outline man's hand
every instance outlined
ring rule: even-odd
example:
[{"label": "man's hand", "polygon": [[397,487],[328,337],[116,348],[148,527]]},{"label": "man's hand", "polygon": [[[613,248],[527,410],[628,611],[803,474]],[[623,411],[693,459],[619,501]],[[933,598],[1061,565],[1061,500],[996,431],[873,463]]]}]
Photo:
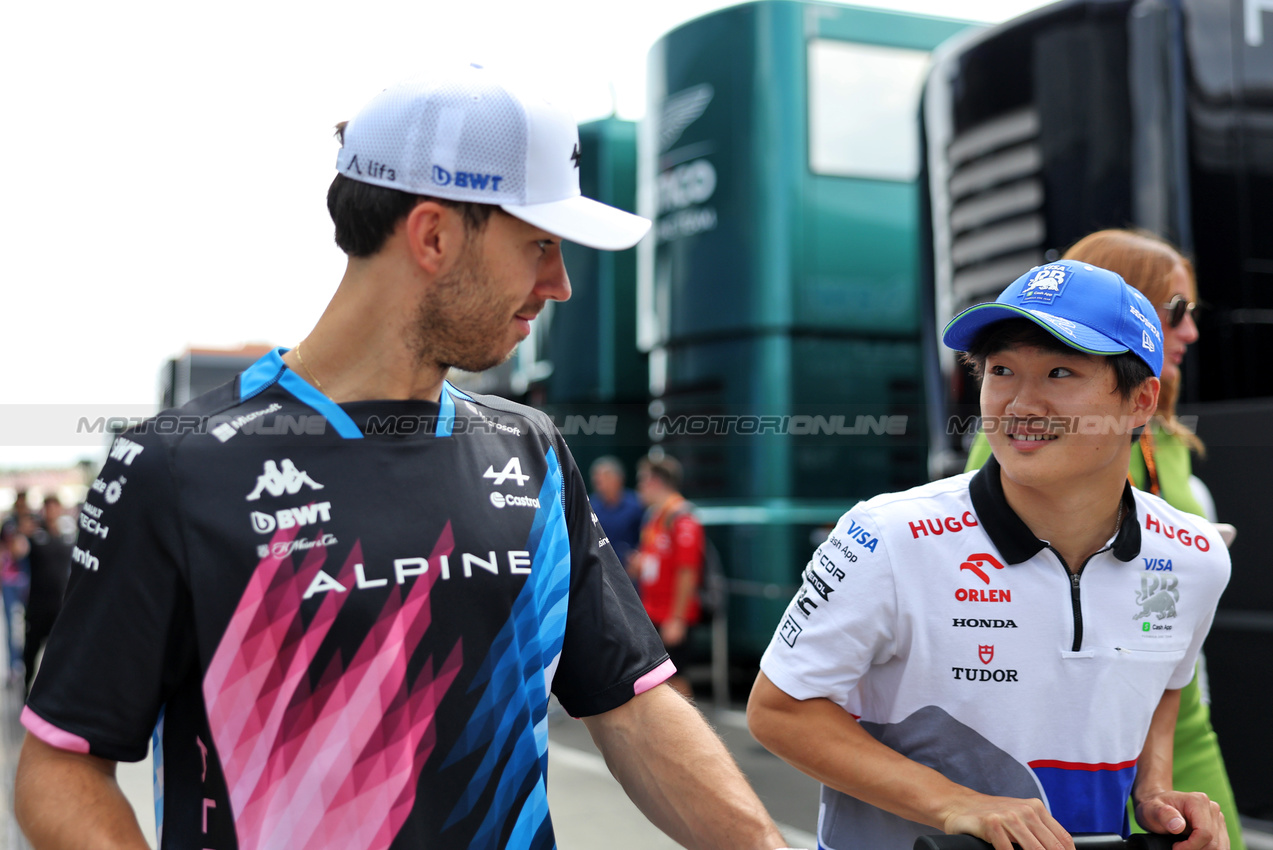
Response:
[{"label": "man's hand", "polygon": [[762,671],[758,676],[748,704],[747,715],[752,735],[764,746],[789,763],[828,786],[898,816],[953,834],[971,834],[991,843],[998,850],[1010,850],[1013,841],[1026,850],[1075,850],[1072,839],[1038,799],[988,796],[951,781],[936,770],[912,760],[872,737],[840,706],[824,698],[798,700],[779,689]]},{"label": "man's hand", "polygon": [[990,796],[969,792],[968,796],[956,801],[942,819],[942,829],[948,834],[967,834],[974,835],[992,844],[996,850],[1012,850],[1014,843],[1024,850],[1074,850],[1073,840],[1062,826],[1049,813],[1041,800],[1034,798],[1022,799],[1018,798]]},{"label": "man's hand", "polygon": [[1224,817],[1219,805],[1204,794],[1173,791],[1164,791],[1136,802],[1135,813],[1138,823],[1149,832],[1176,835],[1185,840],[1174,845],[1174,850],[1229,850],[1230,844]]}]

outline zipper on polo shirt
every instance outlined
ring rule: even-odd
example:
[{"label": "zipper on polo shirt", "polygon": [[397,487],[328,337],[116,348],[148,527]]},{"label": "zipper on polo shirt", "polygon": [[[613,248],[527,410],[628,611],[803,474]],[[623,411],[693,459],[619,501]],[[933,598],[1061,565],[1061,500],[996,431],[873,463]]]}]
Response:
[{"label": "zipper on polo shirt", "polygon": [[1088,563],[1095,557],[1112,548],[1108,546],[1094,553],[1085,560],[1077,572],[1071,572],[1065,560],[1057,550],[1049,544],[1047,548],[1054,552],[1070,581],[1071,593],[1071,599],[1074,633],[1071,651],[1076,652],[1080,651],[1082,647],[1083,629],[1080,582],[1081,576]]}]

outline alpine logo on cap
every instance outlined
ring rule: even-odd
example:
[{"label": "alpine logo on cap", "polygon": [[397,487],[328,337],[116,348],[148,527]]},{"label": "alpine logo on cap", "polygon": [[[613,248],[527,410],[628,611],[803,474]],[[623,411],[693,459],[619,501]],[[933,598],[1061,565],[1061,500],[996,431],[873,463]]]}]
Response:
[{"label": "alpine logo on cap", "polygon": [[1061,294],[1072,272],[1064,266],[1058,264],[1040,267],[1029,281],[1025,284],[1020,297],[1021,302],[1038,302],[1050,304]]},{"label": "alpine logo on cap", "polygon": [[570,157],[573,162],[576,169],[580,168],[581,154],[579,146],[576,142]]}]

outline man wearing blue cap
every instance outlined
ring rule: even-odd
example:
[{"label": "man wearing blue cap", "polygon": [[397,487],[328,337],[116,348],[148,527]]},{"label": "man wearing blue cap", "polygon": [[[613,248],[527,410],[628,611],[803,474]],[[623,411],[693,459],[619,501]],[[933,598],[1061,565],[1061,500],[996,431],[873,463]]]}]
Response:
[{"label": "man wearing blue cap", "polygon": [[982,422],[995,456],[980,470],[863,502],[847,513],[807,565],[804,581],[764,656],[748,709],[750,727],[762,744],[823,782],[820,845],[828,850],[901,850],[934,830],[978,835],[999,850],[1073,848],[1072,833],[1127,833],[1126,799],[1147,831],[1179,835],[1178,848],[1228,848],[1222,814],[1204,795],[1171,791],[1172,738],[1180,688],[1187,684],[1230,570],[1227,552],[1215,527],[1127,484],[1126,471],[1132,440],[1156,408],[1162,357],[1161,328],[1154,308],[1114,272],[1063,260],[1029,271],[992,302],[971,307],[948,324],[943,341],[963,355],[981,381]]},{"label": "man wearing blue cap", "polygon": [[85,505],[71,589],[22,719],[28,731],[16,782],[18,818],[35,847],[146,847],[133,814],[114,781],[115,762],[144,758],[153,729],[160,843],[163,848],[399,850],[410,848],[553,848],[556,842],[547,796],[549,694],[585,722],[617,778],[652,821],[686,846],[773,850],[783,839],[725,749],[695,709],[663,683],[676,671],[590,509],[584,482],[560,434],[543,413],[502,399],[463,392],[445,380],[451,366],[479,372],[505,360],[547,302],[571,296],[560,241],[613,250],[634,246],[650,222],[580,195],[578,130],[567,110],[477,67],[387,88],[344,126],[328,206],[348,265],[336,293],[314,329],[295,348],[272,351],[230,383],[119,437]]}]

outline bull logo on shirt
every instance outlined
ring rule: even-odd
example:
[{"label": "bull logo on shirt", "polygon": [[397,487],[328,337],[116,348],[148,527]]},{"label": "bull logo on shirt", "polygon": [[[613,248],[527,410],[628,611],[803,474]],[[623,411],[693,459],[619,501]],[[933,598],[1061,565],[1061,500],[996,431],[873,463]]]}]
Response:
[{"label": "bull logo on shirt", "polygon": [[1180,597],[1178,589],[1179,578],[1175,576],[1148,576],[1142,574],[1141,588],[1136,597],[1136,602],[1141,606],[1141,610],[1132,616],[1134,620],[1146,619],[1152,615],[1158,620],[1177,617],[1176,605]]}]

